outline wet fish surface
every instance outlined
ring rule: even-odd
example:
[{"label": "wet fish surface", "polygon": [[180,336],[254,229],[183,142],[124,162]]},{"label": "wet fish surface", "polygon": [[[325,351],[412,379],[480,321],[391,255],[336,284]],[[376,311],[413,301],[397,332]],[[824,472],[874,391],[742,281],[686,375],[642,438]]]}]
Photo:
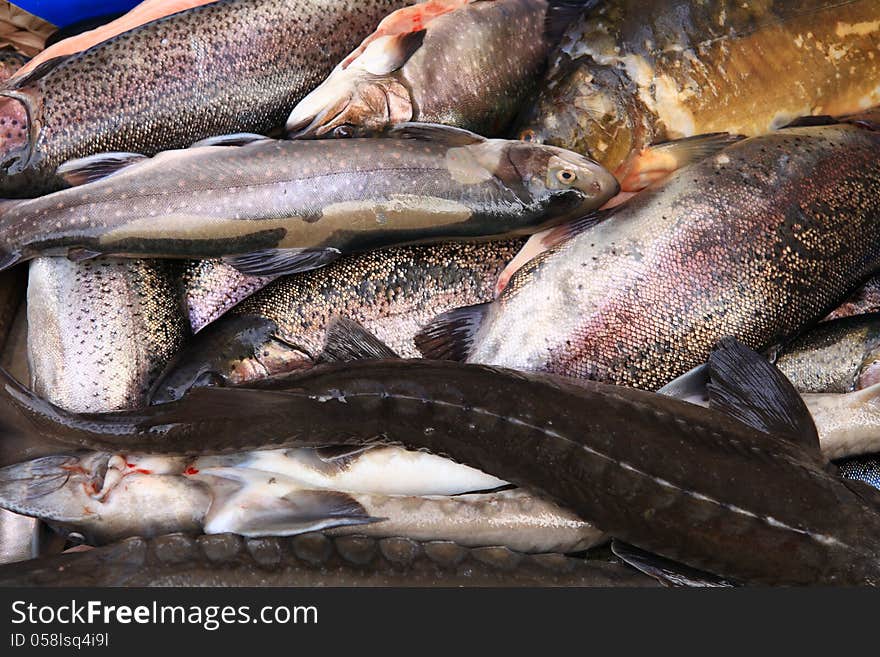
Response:
[{"label": "wet fish surface", "polygon": [[[644,148],[654,143],[717,131],[753,136],[781,127],[802,115],[843,115],[880,104],[880,60],[875,56],[880,39],[880,6],[872,0],[778,0],[747,4],[725,0],[696,3],[686,0],[662,0],[648,4],[635,0],[614,0],[600,3],[569,28],[552,60],[541,94],[524,119],[521,134],[527,138],[559,145],[587,154],[618,174],[625,189],[640,187],[635,165]],[[659,159],[638,164],[647,172],[673,170],[661,152]],[[634,174],[633,186],[624,179]]]},{"label": "wet fish surface", "polygon": [[386,447],[326,459],[319,450],[305,449],[262,451],[192,459],[170,456],[97,453],[41,458],[0,469],[0,506],[42,519],[65,533],[74,531],[90,544],[99,545],[134,536],[148,537],[175,532],[216,534],[230,532],[249,537],[294,535],[310,531],[331,529],[335,535],[356,533],[379,537],[405,535],[418,540],[452,540],[469,547],[501,545],[523,552],[569,552],[587,549],[602,540],[605,534],[557,506],[519,489],[479,493],[506,486],[504,481],[433,455]]},{"label": "wet fish surface", "polygon": [[[583,8],[574,3],[563,7],[543,0],[494,0],[490,2],[450,3],[450,11],[418,20],[410,28],[392,32],[383,25],[332,71],[329,77],[296,106],[287,121],[287,130],[294,138],[346,137],[377,133],[409,120],[448,124],[490,136],[501,135],[530,93],[545,67],[549,53],[564,26]],[[418,5],[395,12],[408,16]],[[382,24],[397,22],[393,13]],[[424,3],[427,11],[433,3]]]},{"label": "wet fish surface", "polygon": [[241,301],[254,294],[276,278],[275,276],[251,276],[240,272],[232,266],[219,259],[181,261],[176,264],[179,290],[192,333],[195,334],[217,319]]},{"label": "wet fish surface", "polygon": [[[12,202],[0,218],[0,247],[4,251],[3,266],[43,254],[85,257],[99,255],[201,258],[238,255],[232,263],[245,274],[262,275],[292,273],[327,264],[342,253],[412,242],[483,238],[525,233],[588,213],[617,192],[617,183],[610,174],[590,160],[562,149],[507,140],[490,140],[462,130],[424,124],[410,124],[395,130],[389,138],[309,141],[277,141],[254,136],[233,136],[230,142],[243,145],[211,145],[166,152],[151,158],[113,154],[87,158],[66,168],[67,176],[82,177],[84,184],[37,199]],[[96,171],[100,179],[87,182]],[[231,143],[221,138],[208,143]]]},{"label": "wet fish surface", "polygon": [[724,340],[710,360],[714,409],[645,391],[587,381],[575,383],[550,375],[517,373],[486,366],[435,361],[362,361],[323,367],[261,383],[259,388],[200,388],[180,400],[138,411],[79,415],[63,412],[8,380],[3,387],[4,400],[49,439],[85,448],[124,451],[133,444],[152,452],[193,453],[239,451],[255,447],[390,441],[448,456],[516,484],[525,486],[568,508],[618,538],[650,552],[741,583],[832,584],[876,584],[880,579],[880,497],[858,483],[839,479],[826,466],[812,420],[798,393],[777,369],[736,341]]},{"label": "wet fish surface", "polygon": [[605,218],[573,235],[518,270],[501,296],[491,304],[446,312],[415,338],[426,357],[447,357],[655,389],[705,361],[713,344],[724,335],[734,335],[755,349],[779,345],[826,314],[880,265],[876,237],[880,236],[880,170],[876,162],[879,134],[850,126],[835,125],[782,130],[736,143],[713,157],[680,170],[665,181],[645,190]]},{"label": "wet fish surface", "polygon": [[867,387],[879,382],[878,363],[880,356],[880,312],[866,315],[859,315],[823,322],[785,346],[776,361],[776,365],[789,379],[799,391],[811,393],[845,393]]},{"label": "wet fish surface", "polygon": [[127,260],[101,258],[78,263],[62,258],[39,258],[30,263],[28,294],[28,347],[32,389],[59,405],[73,411],[103,411],[137,407],[146,404],[151,388],[168,362],[182,346],[189,332],[169,269],[163,261],[133,259]]},{"label": "wet fish surface", "polygon": [[522,239],[479,243],[453,243],[385,249],[345,257],[324,268],[277,280],[229,311],[225,317],[196,337],[174,360],[153,393],[153,403],[176,399],[194,384],[236,384],[319,363],[331,322],[341,316],[358,323],[402,357],[417,357],[419,353],[412,337],[439,312],[461,306],[491,300],[494,279],[522,244]]},{"label": "wet fish surface", "polygon": [[334,65],[374,28],[383,16],[407,3],[394,0],[361,0],[326,3],[322,0],[220,0],[143,24],[78,53],[52,59],[0,91],[28,109],[28,143],[7,153],[0,167],[0,195],[10,197],[35,196],[67,186],[55,171],[63,162],[101,152],[135,152],[151,155],[216,135],[243,131],[263,133],[281,126],[296,103],[331,71]]},{"label": "wet fish surface", "polygon": [[406,538],[330,537],[317,533],[288,538],[243,539],[232,534],[196,537],[170,535],[150,540],[132,538],[107,547],[9,566],[0,566],[0,584],[8,586],[439,586],[656,586],[656,581],[621,564],[570,558],[562,555],[523,555],[504,548],[491,547],[468,549],[446,541],[420,543]]}]

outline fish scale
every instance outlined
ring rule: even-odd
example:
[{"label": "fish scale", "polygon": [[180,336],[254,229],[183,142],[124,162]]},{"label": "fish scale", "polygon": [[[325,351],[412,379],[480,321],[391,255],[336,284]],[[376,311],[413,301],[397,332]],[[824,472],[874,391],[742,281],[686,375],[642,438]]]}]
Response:
[{"label": "fish scale", "polygon": [[[756,349],[779,344],[825,314],[880,265],[880,168],[877,163],[878,134],[845,125],[789,129],[739,142],[713,157],[674,173],[668,180],[641,193],[601,222],[537,257],[514,275],[507,289],[484,312],[468,357],[470,361],[586,378],[653,390],[705,361],[716,340],[732,334]],[[425,331],[445,341],[447,329],[442,318]]]},{"label": "fish scale", "polygon": [[9,586],[57,586],[61,577],[67,586],[427,586],[657,586],[654,580],[617,563],[576,559],[557,554],[524,555],[502,548],[465,548],[446,541],[420,542],[400,537],[377,540],[358,536],[333,538],[317,533],[286,539],[269,538],[245,540],[229,534],[194,538],[175,534],[152,539],[134,538],[103,548],[0,568],[0,582]]},{"label": "fish scale", "polygon": [[31,131],[38,131],[27,150],[8,152],[0,179],[0,195],[29,196],[66,186],[54,173],[62,162],[100,152],[132,151],[151,155],[163,150],[183,147],[209,136],[237,132],[266,132],[281,126],[294,105],[332,70],[333,66],[363,39],[386,14],[409,3],[401,0],[220,0],[148,23],[110,39],[16,81],[12,94],[27,99],[31,106]]}]

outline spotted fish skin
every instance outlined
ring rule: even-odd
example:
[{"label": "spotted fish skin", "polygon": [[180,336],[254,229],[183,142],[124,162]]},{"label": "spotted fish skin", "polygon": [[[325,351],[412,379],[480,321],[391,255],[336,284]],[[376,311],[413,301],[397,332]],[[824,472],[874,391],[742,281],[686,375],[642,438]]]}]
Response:
[{"label": "spotted fish skin", "polygon": [[780,344],[823,316],[880,265],[880,167],[876,156],[880,134],[844,125],[789,129],[741,141],[709,159],[678,171],[667,180],[641,193],[608,218],[538,257],[516,273],[502,295],[485,312],[468,357],[471,361],[655,389],[705,361],[712,346],[724,335],[734,335],[753,348],[761,349]]},{"label": "spotted fish skin", "polygon": [[[211,145],[171,151],[137,161],[105,177],[42,197],[14,202],[0,215],[0,247],[7,252],[0,267],[39,255],[99,255],[204,258],[259,252],[255,269],[239,270],[254,274],[291,273],[320,265],[340,254],[400,244],[523,234],[578,216],[598,207],[617,192],[617,183],[609,172],[585,157],[557,148],[508,140],[489,140],[469,132],[424,124],[414,124],[384,139],[297,141],[258,139],[244,145]],[[280,257],[277,249],[305,249],[315,260],[285,251]],[[95,164],[94,158],[81,165],[84,169]]]},{"label": "spotted fish skin", "polygon": [[144,24],[81,52],[45,65],[1,91],[29,106],[29,145],[9,152],[0,166],[0,195],[8,197],[35,196],[66,186],[54,172],[62,162],[100,152],[136,152],[151,155],[163,150],[184,147],[206,137],[242,131],[263,133],[281,126],[296,103],[328,74],[338,61],[357,45],[386,14],[409,3],[401,0],[220,0]]},{"label": "spotted fish skin", "polygon": [[104,411],[138,407],[146,404],[152,387],[168,362],[184,344],[189,332],[176,291],[172,273],[165,262],[156,260],[100,258],[77,263],[61,258],[39,258],[30,264],[28,291],[28,357],[31,373],[31,386],[56,404],[73,411]]},{"label": "spotted fish skin", "polygon": [[133,538],[102,548],[9,566],[0,566],[0,584],[11,586],[446,586],[657,586],[656,581],[621,564],[570,558],[560,554],[524,555],[505,548],[466,548],[449,541],[418,542],[405,538],[329,537],[319,532],[290,538],[244,539],[231,533],[194,538],[175,533],[153,539]]},{"label": "spotted fish skin", "polygon": [[528,138],[566,147],[589,155],[613,171],[622,171],[648,144],[717,131],[754,136],[782,126],[801,115],[841,115],[880,104],[880,58],[876,57],[880,38],[880,6],[873,0],[773,0],[745,3],[734,0],[661,0],[647,5],[639,0],[613,0],[600,3],[570,27],[554,57],[538,98],[521,123],[521,133]]},{"label": "spotted fish skin", "polygon": [[404,358],[419,356],[412,337],[440,311],[492,300],[494,280],[522,244],[522,239],[480,243],[450,243],[434,245],[397,247],[348,256],[321,269],[279,279],[231,309],[228,314],[189,343],[156,386],[153,403],[176,399],[195,383],[236,384],[315,364],[324,348],[328,328],[335,317],[344,317],[360,324]]}]

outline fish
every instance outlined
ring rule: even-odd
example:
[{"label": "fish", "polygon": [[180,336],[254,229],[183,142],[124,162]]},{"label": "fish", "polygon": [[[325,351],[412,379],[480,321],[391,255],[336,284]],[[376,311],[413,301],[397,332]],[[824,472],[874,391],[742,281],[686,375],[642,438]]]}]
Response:
[{"label": "fish", "polygon": [[880,490],[880,460],[876,454],[871,455],[846,459],[836,462],[840,475],[845,478],[861,481]]},{"label": "fish", "polygon": [[166,370],[151,396],[153,404],[177,399],[193,385],[233,385],[320,363],[331,328],[340,316],[350,321],[344,328],[356,341],[362,329],[378,338],[396,354],[408,358],[420,356],[412,336],[438,312],[491,299],[493,280],[521,245],[522,239],[479,243],[446,243],[434,245],[393,247],[345,257],[321,269],[279,279],[231,309],[226,316],[187,344]]},{"label": "fish", "polygon": [[227,261],[244,274],[261,276],[288,274],[323,266],[342,254],[407,243],[499,237],[525,233],[590,212],[616,193],[618,184],[608,172],[584,157],[557,148],[482,137],[460,129],[424,124],[409,124],[395,129],[387,139],[280,141],[247,134],[209,140],[207,145],[164,153],[148,159],[138,155],[106,154],[65,165],[65,175],[84,184],[36,199],[13,201],[0,216],[0,269],[39,255],[63,255],[79,260],[97,255],[194,258],[237,256]]},{"label": "fish", "polygon": [[30,262],[27,312],[28,326],[28,353],[32,388],[58,405],[73,411],[103,411],[137,407],[148,403],[150,390],[169,361],[182,347],[189,332],[171,272],[163,261],[136,259],[98,259],[76,262],[61,258],[38,258]]},{"label": "fish", "polygon": [[436,456],[386,447],[326,458],[314,449],[275,450],[190,459],[170,456],[94,453],[40,458],[0,469],[0,506],[41,519],[64,532],[75,532],[91,545],[102,545],[133,536],[152,537],[167,533],[214,534],[230,532],[249,537],[284,536],[331,528],[334,535],[355,533],[380,537],[404,535],[420,540],[453,540],[468,547],[500,545],[523,552],[572,552],[586,549],[603,540],[604,534],[567,511],[522,490],[493,491],[507,482]]},{"label": "fish", "polygon": [[281,129],[296,103],[323,80],[339,60],[373,30],[382,17],[406,4],[405,0],[351,0],[329,3],[319,0],[219,0],[141,24],[79,52],[52,58],[0,89],[0,96],[10,99],[0,114],[26,110],[28,139],[22,146],[4,151],[0,165],[0,196],[21,198],[45,194],[68,186],[55,170],[66,161],[103,152],[135,152],[150,156],[165,150],[183,148],[204,138],[236,132],[264,133]]},{"label": "fish", "polygon": [[221,259],[195,260],[173,261],[171,265],[176,270],[179,291],[192,334],[197,333],[223,315],[241,301],[258,292],[278,276],[252,276],[242,273]]},{"label": "fish", "polygon": [[208,4],[217,0],[144,0],[129,11],[111,21],[100,24],[91,29],[60,40],[57,32],[47,40],[53,42],[35,55],[16,72],[17,76],[22,76],[30,72],[42,63],[57,58],[80,53],[102,42],[147,23],[196,6]]},{"label": "fish", "polygon": [[860,287],[854,292],[837,308],[828,315],[823,321],[829,321],[850,316],[880,312],[880,276],[875,275],[871,277]]},{"label": "fish", "polygon": [[[0,564],[25,560],[34,557],[34,541],[38,526],[36,519],[18,514],[2,509],[0,513]],[[10,355],[10,342],[14,339],[13,330],[20,306],[24,300],[27,283],[27,274],[23,267],[0,273],[0,351],[3,355],[4,365],[8,366],[6,362]],[[4,427],[0,427],[0,432],[5,433]]]},{"label": "fish", "polygon": [[868,387],[880,381],[880,312],[871,314],[851,316],[821,323],[785,346],[779,353],[775,363],[799,391],[810,393],[846,393]]},{"label": "fish", "polygon": [[138,410],[96,414],[72,414],[49,404],[7,377],[0,389],[3,407],[30,423],[31,429],[66,446],[124,452],[131,444],[152,453],[201,454],[297,446],[395,444],[443,455],[553,500],[614,537],[646,551],[741,584],[789,584],[877,585],[880,579],[880,494],[864,484],[838,478],[820,452],[815,426],[803,401],[781,372],[761,356],[733,338],[723,338],[709,358],[711,409],[645,390],[484,365],[414,359],[364,360],[327,365],[243,387],[196,388],[179,400]]},{"label": "fish", "polygon": [[[647,5],[637,0],[612,0],[600,3],[570,26],[553,57],[537,99],[523,115],[519,133],[521,138],[568,148],[588,155],[616,173],[624,191],[636,191],[679,167],[679,151],[672,142],[654,150],[651,145],[716,132],[755,136],[775,130],[804,115],[848,115],[880,104],[880,60],[875,56],[880,40],[880,6],[873,0],[780,0],[746,4],[717,0],[698,4],[685,0],[661,0]],[[682,143],[685,160],[692,143]]]},{"label": "fish", "polygon": [[[335,67],[326,80],[299,102],[288,117],[286,129],[291,138],[347,137],[372,135],[408,121],[443,123],[489,136],[501,136],[532,91],[562,30],[583,8],[583,3],[556,3],[545,0],[494,0],[487,2],[426,2],[398,10],[384,19],[375,32]],[[419,9],[423,15],[411,15]]]},{"label": "fish", "polygon": [[812,393],[804,394],[804,400],[819,430],[824,453],[834,459],[873,453],[880,451],[880,382],[867,387],[845,393]]},{"label": "fish", "polygon": [[175,534],[149,539],[135,537],[106,547],[0,567],[0,586],[21,586],[359,586],[658,586],[653,579],[617,562],[579,559],[556,554],[525,555],[500,547],[465,548],[449,541],[417,542],[407,538],[330,537],[318,532],[293,537],[248,539],[228,534],[193,537]]},{"label": "fish", "polygon": [[826,125],[788,129],[739,141],[710,158],[685,167],[611,211],[572,225],[568,237],[518,270],[503,293],[490,304],[447,311],[421,330],[414,340],[427,358],[452,358],[655,390],[707,360],[712,345],[724,335],[734,335],[756,350],[780,345],[824,316],[880,265],[880,255],[875,238],[880,236],[880,169],[876,158],[880,134],[849,125]]}]

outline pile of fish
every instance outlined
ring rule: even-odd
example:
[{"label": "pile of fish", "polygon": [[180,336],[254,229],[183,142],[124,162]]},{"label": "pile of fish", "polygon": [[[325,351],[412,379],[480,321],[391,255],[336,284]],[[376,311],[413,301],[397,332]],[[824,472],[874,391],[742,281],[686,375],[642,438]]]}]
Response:
[{"label": "pile of fish", "polygon": [[880,17],[875,0],[736,3],[725,0],[423,0],[148,0],[115,21],[59,41],[24,65],[10,54],[0,92],[0,384],[0,586],[362,585],[425,586],[880,585]]}]

